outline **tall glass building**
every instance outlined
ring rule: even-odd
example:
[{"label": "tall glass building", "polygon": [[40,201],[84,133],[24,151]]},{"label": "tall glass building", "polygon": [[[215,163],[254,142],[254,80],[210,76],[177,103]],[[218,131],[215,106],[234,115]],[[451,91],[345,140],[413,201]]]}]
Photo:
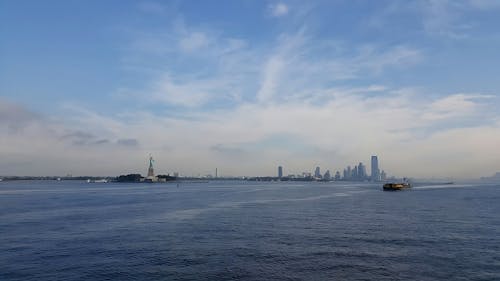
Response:
[{"label": "tall glass building", "polygon": [[371,159],[371,180],[374,181],[380,181],[380,172],[378,164],[378,157],[376,156],[372,156]]}]

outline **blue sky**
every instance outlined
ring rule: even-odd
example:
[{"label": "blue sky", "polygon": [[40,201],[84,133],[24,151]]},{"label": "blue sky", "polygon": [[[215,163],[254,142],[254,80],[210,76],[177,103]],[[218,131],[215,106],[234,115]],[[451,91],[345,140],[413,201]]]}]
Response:
[{"label": "blue sky", "polygon": [[310,171],[316,166],[335,171],[362,161],[368,164],[370,155],[376,154],[389,174],[422,177],[453,177],[460,178],[486,176],[500,170],[500,153],[496,147],[500,140],[499,66],[500,58],[500,2],[491,0],[421,1],[0,1],[0,132],[2,136],[0,174],[85,174],[108,175],[145,170],[149,152],[156,157],[159,172],[193,175],[212,173],[216,166],[225,175],[274,175],[277,165],[284,165],[286,174]]}]

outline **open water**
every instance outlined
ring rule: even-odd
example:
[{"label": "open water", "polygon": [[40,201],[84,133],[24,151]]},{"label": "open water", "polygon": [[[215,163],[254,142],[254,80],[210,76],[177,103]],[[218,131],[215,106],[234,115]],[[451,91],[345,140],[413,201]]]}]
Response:
[{"label": "open water", "polygon": [[500,185],[469,185],[423,186],[401,192],[383,192],[377,184],[223,182],[150,184],[92,184],[70,181],[42,182],[0,182],[0,280],[279,280],[500,280]]}]

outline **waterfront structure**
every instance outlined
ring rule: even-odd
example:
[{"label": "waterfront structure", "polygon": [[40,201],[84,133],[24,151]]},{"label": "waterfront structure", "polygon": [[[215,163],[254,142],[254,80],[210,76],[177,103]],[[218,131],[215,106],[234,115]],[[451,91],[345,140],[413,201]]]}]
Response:
[{"label": "waterfront structure", "polygon": [[380,171],[378,165],[378,157],[376,156],[372,156],[371,159],[371,180],[374,181],[380,181]]},{"label": "waterfront structure", "polygon": [[283,167],[282,166],[278,166],[278,178],[282,178],[283,176]]},{"label": "waterfront structure", "polygon": [[309,172],[303,172],[302,174],[302,178],[311,178],[312,176],[313,175]]}]

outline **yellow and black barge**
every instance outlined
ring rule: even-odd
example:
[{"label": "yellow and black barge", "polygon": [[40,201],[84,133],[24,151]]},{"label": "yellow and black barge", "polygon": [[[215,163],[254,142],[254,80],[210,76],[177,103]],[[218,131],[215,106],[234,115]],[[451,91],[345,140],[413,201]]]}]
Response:
[{"label": "yellow and black barge", "polygon": [[386,191],[397,191],[411,188],[411,187],[410,183],[404,182],[402,183],[387,183],[383,185],[383,190]]}]

